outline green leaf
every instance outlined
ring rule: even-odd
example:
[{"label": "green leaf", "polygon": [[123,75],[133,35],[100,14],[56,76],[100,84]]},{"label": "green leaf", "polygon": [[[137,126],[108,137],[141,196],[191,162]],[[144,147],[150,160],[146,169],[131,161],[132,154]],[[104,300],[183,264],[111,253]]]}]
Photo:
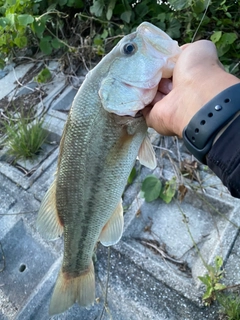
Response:
[{"label": "green leaf", "polygon": [[231,47],[231,46],[236,40],[238,38],[236,34],[234,33],[224,33],[220,39],[216,44],[216,45],[218,52],[219,57],[223,56],[224,54],[228,52]]},{"label": "green leaf", "polygon": [[105,28],[102,34],[101,33],[101,38],[104,39],[106,39],[108,36],[108,32]]},{"label": "green leaf", "polygon": [[181,25],[177,19],[173,18],[170,21],[169,27],[167,28],[166,33],[172,38],[179,38],[181,34],[180,35],[180,31]]},{"label": "green leaf", "polygon": [[94,39],[93,41],[94,45],[95,45],[99,46],[97,45],[101,46],[103,43],[103,41],[100,35],[97,35]]},{"label": "green leaf", "polygon": [[128,182],[127,180],[128,184],[132,184],[133,181],[136,176],[136,169],[134,166],[128,178]]},{"label": "green leaf", "polygon": [[51,42],[52,46],[54,49],[58,49],[64,46],[64,45],[58,38],[54,38]]},{"label": "green leaf", "polygon": [[162,187],[161,181],[156,177],[154,176],[149,176],[145,178],[142,184],[142,188],[141,189],[144,193],[144,197],[146,201],[146,202],[150,202],[158,198]]},{"label": "green leaf", "polygon": [[204,11],[205,9],[205,1],[201,0],[197,0],[196,2],[195,0],[193,7],[193,11],[197,14],[198,14]]},{"label": "green leaf", "polygon": [[109,4],[108,5],[107,12],[106,16],[107,20],[111,20],[113,12],[114,6],[115,8],[116,0],[110,0]]},{"label": "green leaf", "polygon": [[68,1],[69,0],[58,0],[59,5],[62,6],[66,5]]},{"label": "green leaf", "polygon": [[120,15],[122,16],[120,16],[122,20],[128,23],[129,23],[131,19],[132,11],[128,10],[129,11],[125,11]]},{"label": "green leaf", "polygon": [[7,44],[8,40],[9,36],[8,38],[7,34],[2,34],[0,37],[0,46]]},{"label": "green leaf", "polygon": [[3,69],[5,66],[5,61],[4,60],[0,58],[0,69]]},{"label": "green leaf", "polygon": [[5,26],[9,24],[9,20],[8,19],[4,17],[0,17],[0,26],[4,28],[7,27]]},{"label": "green leaf", "polygon": [[222,257],[218,256],[216,256],[215,259],[215,265],[218,270],[223,266],[223,261]]},{"label": "green leaf", "polygon": [[212,286],[212,282],[210,277],[208,276],[210,275],[206,275],[204,276],[200,276],[198,277],[200,281],[204,283],[207,287]]},{"label": "green leaf", "polygon": [[213,43],[215,43],[219,41],[222,35],[222,31],[215,31],[211,36],[210,38]]},{"label": "green leaf", "polygon": [[162,188],[159,197],[166,203],[170,203],[174,196],[176,191],[177,186],[176,182],[176,178],[175,177],[169,181],[166,182],[164,186],[164,188]]},{"label": "green leaf", "polygon": [[86,3],[80,0],[68,0],[68,6],[72,6],[72,7],[80,9],[80,8],[84,8],[85,4],[83,3]]},{"label": "green leaf", "polygon": [[149,9],[148,5],[144,2],[142,2],[137,5],[135,10],[138,17],[142,18],[148,14]]},{"label": "green leaf", "polygon": [[46,15],[40,18],[36,18],[33,23],[32,26],[32,30],[36,33],[39,38],[41,38],[43,33],[45,29],[46,24],[47,20],[51,17],[48,15]]},{"label": "green leaf", "polygon": [[16,14],[14,13],[8,13],[6,16],[6,18],[9,22],[10,25],[14,26],[15,24],[15,20]]},{"label": "green leaf", "polygon": [[191,0],[168,0],[168,2],[174,9],[178,11],[189,7],[191,6],[192,2]]},{"label": "green leaf", "polygon": [[23,48],[27,46],[27,37],[23,36],[19,37],[17,37],[14,39],[14,43],[20,48]]},{"label": "green leaf", "polygon": [[35,78],[35,82],[36,81],[39,83],[44,83],[48,82],[51,78],[52,77],[51,73],[48,68],[44,68],[44,70],[43,68]]},{"label": "green leaf", "polygon": [[6,3],[11,6],[16,4],[16,0],[6,0]]},{"label": "green leaf", "polygon": [[220,283],[216,283],[214,287],[214,290],[222,290],[226,288],[226,286],[225,285]]},{"label": "green leaf", "polygon": [[102,15],[104,9],[105,3],[104,5],[104,0],[94,0],[93,3],[93,4],[90,8],[91,15],[92,14],[96,16],[99,17]]},{"label": "green leaf", "polygon": [[18,15],[17,18],[20,25],[25,26],[34,22],[34,17],[28,14],[20,14],[22,15]]},{"label": "green leaf", "polygon": [[166,14],[164,13],[160,13],[159,15],[158,13],[157,20],[163,22],[164,22],[166,18]]},{"label": "green leaf", "polygon": [[202,299],[205,300],[211,297],[212,296],[213,288],[212,287],[208,287],[206,290],[206,291],[203,296]]},{"label": "green leaf", "polygon": [[216,270],[213,266],[209,265],[207,265],[207,269],[212,279],[215,277]]},{"label": "green leaf", "polygon": [[224,33],[222,37],[221,36],[221,40],[223,43],[230,44],[234,43],[238,37],[237,36],[235,33]]},{"label": "green leaf", "polygon": [[49,55],[52,53],[52,47],[50,43],[50,41],[53,39],[49,36],[45,37],[40,40],[40,45],[39,45],[41,50],[44,54]]}]

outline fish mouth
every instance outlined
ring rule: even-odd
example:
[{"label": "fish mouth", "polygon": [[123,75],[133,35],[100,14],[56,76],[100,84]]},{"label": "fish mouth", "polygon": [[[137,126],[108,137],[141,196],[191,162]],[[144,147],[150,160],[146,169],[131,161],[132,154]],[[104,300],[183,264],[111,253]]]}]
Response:
[{"label": "fish mouth", "polygon": [[173,51],[166,49],[170,46],[168,45],[164,45],[165,40],[167,43],[172,42],[177,42],[173,40],[167,35],[167,34],[157,27],[147,22],[143,22],[137,29],[137,33],[138,31],[146,41],[150,44],[153,50],[152,54],[153,53],[155,53],[155,57],[158,58],[159,56],[159,52],[161,52],[161,55],[171,56]]}]

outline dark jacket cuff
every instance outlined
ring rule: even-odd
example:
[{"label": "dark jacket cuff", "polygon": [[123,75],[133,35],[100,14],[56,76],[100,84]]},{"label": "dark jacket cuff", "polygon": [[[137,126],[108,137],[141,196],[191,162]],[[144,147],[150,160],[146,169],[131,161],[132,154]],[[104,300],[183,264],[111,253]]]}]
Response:
[{"label": "dark jacket cuff", "polygon": [[229,126],[223,133],[216,142],[211,149],[207,156],[207,164],[212,171],[220,178],[223,183],[229,190],[232,196],[235,197],[240,198],[240,116],[238,116]]}]

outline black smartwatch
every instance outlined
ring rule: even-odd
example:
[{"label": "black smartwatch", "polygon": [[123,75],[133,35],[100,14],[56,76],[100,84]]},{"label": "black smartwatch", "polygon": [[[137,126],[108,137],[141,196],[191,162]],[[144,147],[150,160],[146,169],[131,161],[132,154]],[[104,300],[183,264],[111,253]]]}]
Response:
[{"label": "black smartwatch", "polygon": [[223,127],[234,118],[235,114],[240,110],[240,82],[226,89],[220,93],[211,100],[198,111],[191,120],[188,125],[184,128],[183,133],[183,140],[185,145],[189,151],[193,154],[196,159],[205,164],[207,164],[206,157],[212,146],[214,140],[216,136]]}]

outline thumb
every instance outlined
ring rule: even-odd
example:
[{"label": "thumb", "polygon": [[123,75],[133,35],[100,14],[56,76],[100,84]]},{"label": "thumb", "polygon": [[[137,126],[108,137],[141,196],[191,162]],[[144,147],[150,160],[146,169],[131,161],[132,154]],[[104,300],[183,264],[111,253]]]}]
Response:
[{"label": "thumb", "polygon": [[163,101],[159,101],[153,106],[148,106],[143,109],[142,112],[145,119],[148,127],[150,127],[154,129],[159,133],[163,135],[174,135],[174,133],[167,128],[165,120],[163,119],[167,119],[168,115],[164,116],[164,110],[166,106]]}]

